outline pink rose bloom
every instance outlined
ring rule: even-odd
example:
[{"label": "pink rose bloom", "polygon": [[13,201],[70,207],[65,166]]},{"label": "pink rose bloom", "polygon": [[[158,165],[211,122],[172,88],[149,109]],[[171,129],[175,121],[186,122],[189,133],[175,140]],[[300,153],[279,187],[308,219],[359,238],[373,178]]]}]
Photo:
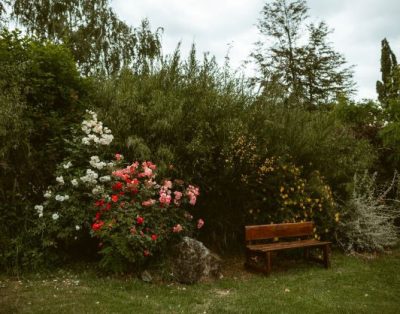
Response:
[{"label": "pink rose bloom", "polygon": [[191,194],[195,194],[193,195],[198,196],[199,194],[199,188],[197,187],[192,186],[194,185],[189,185],[187,189],[187,195]]},{"label": "pink rose bloom", "polygon": [[153,169],[148,168],[147,166],[144,170],[145,175],[149,177],[151,177],[153,173],[152,170]]},{"label": "pink rose bloom", "polygon": [[121,154],[117,153],[116,155],[115,153],[115,157],[118,162],[120,160],[124,158],[123,157]]},{"label": "pink rose bloom", "polygon": [[182,231],[183,229],[183,227],[179,224],[178,224],[173,227],[173,231],[174,233],[178,233]]},{"label": "pink rose bloom", "polygon": [[150,199],[142,202],[142,206],[149,207],[155,204],[156,201],[154,199]]},{"label": "pink rose bloom", "polygon": [[167,193],[161,193],[160,196],[159,200],[161,204],[166,204],[166,205],[170,204],[171,200],[171,196],[166,194]]},{"label": "pink rose bloom", "polygon": [[168,189],[171,189],[172,187],[172,182],[169,180],[165,180],[163,186]]},{"label": "pink rose bloom", "polygon": [[176,201],[180,200],[182,197],[182,193],[178,191],[176,191],[174,192],[175,200],[178,200]]},{"label": "pink rose bloom", "polygon": [[149,161],[146,163],[148,165],[146,166],[153,170],[156,170],[156,165]]},{"label": "pink rose bloom", "polygon": [[204,220],[203,219],[199,219],[197,223],[197,227],[198,229],[202,228],[204,224]]},{"label": "pink rose bloom", "polygon": [[196,199],[197,201],[196,196],[191,196],[189,202],[190,204],[194,206],[196,203]]}]

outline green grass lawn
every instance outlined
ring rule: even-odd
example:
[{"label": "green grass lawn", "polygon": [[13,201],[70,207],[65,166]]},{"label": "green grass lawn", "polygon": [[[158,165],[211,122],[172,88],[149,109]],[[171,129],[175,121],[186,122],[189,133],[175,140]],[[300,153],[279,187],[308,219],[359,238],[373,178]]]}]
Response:
[{"label": "green grass lawn", "polygon": [[132,277],[99,277],[89,264],[84,270],[60,270],[50,274],[32,274],[17,278],[11,278],[0,274],[0,313],[7,313],[229,313],[400,313],[400,249],[372,259],[346,256],[335,252],[332,257],[332,269],[326,270],[317,264],[293,260],[286,262],[278,261],[277,266],[271,276],[267,277],[261,274],[249,273],[243,269],[243,260],[239,258],[225,258],[224,277],[219,280],[189,286],[167,283],[146,283]]}]

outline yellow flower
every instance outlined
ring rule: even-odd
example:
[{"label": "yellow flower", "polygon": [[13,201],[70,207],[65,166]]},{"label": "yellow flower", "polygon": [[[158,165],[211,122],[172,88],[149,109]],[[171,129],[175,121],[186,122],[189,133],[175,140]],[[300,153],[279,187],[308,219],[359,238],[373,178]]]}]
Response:
[{"label": "yellow flower", "polygon": [[337,213],[335,215],[335,221],[338,222],[339,222],[339,215],[341,214]]},{"label": "yellow flower", "polygon": [[284,187],[282,185],[280,188],[280,189],[281,194],[284,190]]}]

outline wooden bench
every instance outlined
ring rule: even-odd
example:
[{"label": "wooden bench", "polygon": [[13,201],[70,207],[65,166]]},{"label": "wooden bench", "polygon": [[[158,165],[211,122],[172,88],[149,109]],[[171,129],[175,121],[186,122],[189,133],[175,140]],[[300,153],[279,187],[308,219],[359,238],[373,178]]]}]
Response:
[{"label": "wooden bench", "polygon": [[[246,254],[246,266],[258,269],[264,272],[268,275],[271,271],[271,252],[299,248],[304,248],[305,258],[309,259],[309,248],[321,248],[323,252],[323,259],[316,259],[316,261],[324,263],[325,268],[330,268],[330,261],[329,259],[331,242],[320,241],[313,238],[314,222],[304,222],[302,223],[286,223],[280,224],[258,225],[245,226]],[[260,258],[264,262],[259,266],[260,263],[256,263]],[[275,238],[279,238],[279,242],[272,242]]]}]

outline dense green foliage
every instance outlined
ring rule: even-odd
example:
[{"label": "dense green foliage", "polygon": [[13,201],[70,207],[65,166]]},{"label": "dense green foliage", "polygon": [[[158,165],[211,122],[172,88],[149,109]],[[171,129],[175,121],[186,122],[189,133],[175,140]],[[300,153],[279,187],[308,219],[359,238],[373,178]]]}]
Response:
[{"label": "dense green foliage", "polygon": [[2,247],[2,261],[12,257],[13,262],[19,263],[20,253],[31,246],[24,246],[23,241],[32,241],[28,235],[32,221],[33,206],[38,199],[37,196],[50,182],[57,163],[61,160],[66,153],[64,146],[64,139],[68,137],[70,127],[81,114],[79,99],[84,95],[85,83],[79,75],[71,54],[65,47],[22,37],[16,32],[3,31],[0,35],[0,94],[0,136],[1,140],[0,155],[1,160],[0,169],[0,216],[2,221],[0,242]]},{"label": "dense green foliage", "polygon": [[[301,197],[321,199],[320,191],[326,184],[332,188],[336,197],[344,200],[347,196],[347,183],[351,181],[355,171],[366,169],[372,165],[374,155],[367,141],[356,138],[346,126],[336,119],[335,114],[324,111],[310,112],[300,108],[288,109],[264,97],[256,98],[247,91],[243,82],[228,74],[228,68],[220,69],[206,56],[203,62],[196,61],[194,49],[187,60],[181,61],[178,50],[172,58],[164,61],[152,75],[139,75],[127,70],[116,78],[99,83],[96,92],[91,98],[100,115],[113,130],[118,146],[123,154],[132,159],[151,158],[165,169],[175,167],[179,176],[198,184],[206,196],[200,200],[198,215],[204,216],[206,221],[203,238],[212,239],[214,244],[225,247],[235,239],[241,239],[244,224],[254,221],[248,214],[252,202],[260,197],[253,195],[242,177],[255,174],[267,158],[291,156],[288,165],[294,164],[302,167],[302,178],[312,181],[317,170],[321,173],[321,182]],[[260,186],[255,193],[262,194],[269,200],[274,199],[284,179],[280,178],[281,173],[277,173],[274,185],[266,189]],[[274,215],[273,221],[302,220],[298,214],[285,212],[281,215]],[[324,212],[330,212],[331,222],[334,220],[335,209],[330,205]],[[241,159],[236,157],[241,148],[248,154]],[[244,147],[238,147],[238,140],[243,137]],[[267,202],[263,208],[277,205]],[[250,143],[255,151],[250,151]],[[277,208],[269,208],[273,213]],[[331,223],[330,229],[335,226]]]},{"label": "dense green foliage", "polygon": [[[253,55],[258,63],[261,92],[255,93],[253,82],[237,75],[227,63],[222,67],[207,53],[199,61],[194,45],[187,59],[182,58],[179,48],[170,56],[160,55],[159,32],[153,33],[145,20],[140,30],[134,31],[118,20],[106,1],[51,2],[45,7],[33,6],[31,12],[22,10],[31,1],[16,1],[12,7],[13,16],[19,18],[29,33],[44,38],[24,37],[17,32],[2,31],[0,37],[0,183],[0,219],[6,222],[0,225],[1,266],[32,265],[71,257],[79,247],[93,257],[98,250],[89,239],[90,233],[105,242],[103,253],[117,269],[122,269],[113,257],[115,252],[130,262],[141,262],[145,240],[154,245],[151,233],[141,242],[130,231],[136,215],[142,214],[142,208],[131,206],[124,211],[106,212],[103,223],[112,224],[114,220],[124,221],[121,228],[97,234],[93,232],[93,224],[101,224],[92,202],[104,199],[110,202],[109,182],[117,179],[109,174],[115,165],[109,158],[116,153],[124,154],[126,160],[150,160],[157,164],[160,178],[180,178],[199,187],[202,196],[193,212],[194,219],[204,218],[206,224],[199,237],[218,249],[232,249],[242,246],[244,224],[254,223],[288,222],[312,219],[317,223],[315,238],[331,238],[343,216],[353,218],[358,209],[354,207],[353,179],[355,174],[371,170],[380,172],[379,182],[391,177],[399,162],[400,115],[398,95],[380,96],[381,104],[370,101],[355,103],[345,97],[352,91],[351,72],[344,67],[344,59],[327,44],[328,27],[324,24],[308,25],[309,39],[305,46],[296,45],[307,14],[306,2],[278,0],[265,5],[260,30],[280,42],[264,55],[266,47],[259,46]],[[388,54],[388,43],[382,51],[382,80],[380,91],[395,90],[398,72],[394,54]],[[87,33],[101,31],[91,21],[98,11],[113,22],[98,42],[85,41]],[[158,211],[148,217],[152,228],[165,218],[160,240],[172,222],[184,226],[182,215],[163,216]],[[91,111],[92,119],[81,124],[85,108],[97,111],[102,124]],[[120,26],[130,39],[125,43],[117,34]],[[385,71],[388,58],[392,61],[389,72]],[[134,253],[128,251],[132,247],[139,250]],[[54,19],[45,19],[54,12]],[[83,77],[94,73],[98,76]]]}]

